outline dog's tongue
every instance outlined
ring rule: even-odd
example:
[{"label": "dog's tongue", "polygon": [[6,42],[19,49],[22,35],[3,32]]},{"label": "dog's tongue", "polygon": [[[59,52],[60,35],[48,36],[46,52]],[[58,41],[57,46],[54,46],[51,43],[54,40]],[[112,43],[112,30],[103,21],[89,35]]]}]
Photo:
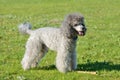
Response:
[{"label": "dog's tongue", "polygon": [[83,37],[84,33],[83,31],[79,31],[78,33],[81,37],[82,35]]}]

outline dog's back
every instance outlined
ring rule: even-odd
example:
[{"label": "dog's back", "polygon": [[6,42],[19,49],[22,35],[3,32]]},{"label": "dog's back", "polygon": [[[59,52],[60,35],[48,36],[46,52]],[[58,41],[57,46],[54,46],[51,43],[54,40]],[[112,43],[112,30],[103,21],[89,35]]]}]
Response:
[{"label": "dog's back", "polygon": [[44,44],[52,50],[57,50],[58,45],[59,46],[58,42],[59,44],[62,37],[60,33],[60,29],[59,28],[47,27],[43,27],[45,28],[40,28],[32,32],[34,32],[34,36],[35,35],[40,38],[43,43]]}]

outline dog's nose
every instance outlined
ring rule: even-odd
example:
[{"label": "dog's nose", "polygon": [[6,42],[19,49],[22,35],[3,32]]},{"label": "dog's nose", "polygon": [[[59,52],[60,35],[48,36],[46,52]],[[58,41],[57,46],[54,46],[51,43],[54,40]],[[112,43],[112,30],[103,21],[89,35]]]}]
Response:
[{"label": "dog's nose", "polygon": [[82,30],[86,30],[86,28],[84,27],[82,27]]},{"label": "dog's nose", "polygon": [[82,31],[83,30],[86,28],[82,27]]},{"label": "dog's nose", "polygon": [[85,31],[88,29],[84,27],[81,29]]}]

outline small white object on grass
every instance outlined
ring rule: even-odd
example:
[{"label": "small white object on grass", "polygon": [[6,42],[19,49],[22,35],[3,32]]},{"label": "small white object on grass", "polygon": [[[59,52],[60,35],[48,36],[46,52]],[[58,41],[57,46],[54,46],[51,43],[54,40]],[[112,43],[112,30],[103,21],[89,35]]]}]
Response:
[{"label": "small white object on grass", "polygon": [[76,71],[79,73],[84,73],[97,75],[97,72],[93,71]]}]

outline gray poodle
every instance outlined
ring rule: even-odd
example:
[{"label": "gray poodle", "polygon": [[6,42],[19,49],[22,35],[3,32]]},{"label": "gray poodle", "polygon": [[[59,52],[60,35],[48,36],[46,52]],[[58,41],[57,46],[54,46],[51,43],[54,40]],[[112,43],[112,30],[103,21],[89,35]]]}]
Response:
[{"label": "gray poodle", "polygon": [[81,15],[77,13],[73,13],[66,16],[60,28],[56,28],[48,27],[40,28],[35,30],[31,30],[31,26],[30,23],[27,22],[19,25],[19,31],[24,34],[29,34],[30,36],[26,44],[26,49],[25,54],[21,62],[23,69],[25,70],[36,67],[38,64],[48,51],[48,48],[57,52],[56,62],[56,66],[59,71],[64,73],[70,71],[75,70],[77,68],[76,57],[76,43],[78,36],[84,36],[86,31],[86,28],[84,22],[84,17]]}]

